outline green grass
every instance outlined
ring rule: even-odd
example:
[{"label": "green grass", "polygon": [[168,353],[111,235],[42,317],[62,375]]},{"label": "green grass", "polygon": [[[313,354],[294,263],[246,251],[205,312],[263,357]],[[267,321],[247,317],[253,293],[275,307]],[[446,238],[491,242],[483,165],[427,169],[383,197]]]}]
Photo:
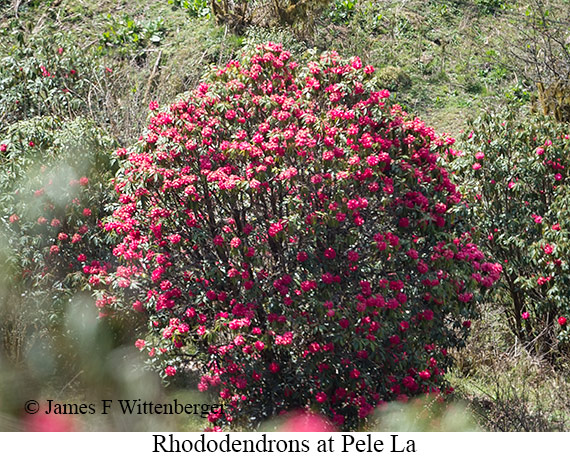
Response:
[{"label": "green grass", "polygon": [[[13,9],[6,9],[2,23],[14,29],[15,25],[30,33],[41,33],[51,28],[72,33],[80,46],[118,74],[115,91],[124,95],[109,102],[117,104],[117,120],[109,120],[113,130],[127,132],[121,134],[123,142],[135,139],[145,120],[135,114],[151,98],[167,103],[178,94],[194,87],[211,64],[220,64],[239,55],[242,44],[270,40],[284,42],[288,47],[300,52],[311,47],[321,50],[333,48],[346,55],[360,55],[365,62],[380,68],[391,66],[406,74],[412,82],[411,86],[397,92],[397,98],[408,110],[419,115],[439,129],[455,134],[461,130],[466,115],[481,107],[499,103],[505,93],[517,83],[517,76],[506,67],[508,44],[514,43],[516,25],[511,14],[518,9],[511,5],[508,10],[500,7],[504,2],[419,1],[358,1],[345,18],[332,23],[328,11],[317,21],[313,36],[295,37],[291,30],[268,30],[260,27],[247,29],[243,38],[213,24],[213,19],[192,16],[186,9],[161,1],[149,3],[141,0],[115,2],[105,1],[97,2],[63,0],[22,7],[16,19]],[[4,49],[14,43],[10,39]]]}]

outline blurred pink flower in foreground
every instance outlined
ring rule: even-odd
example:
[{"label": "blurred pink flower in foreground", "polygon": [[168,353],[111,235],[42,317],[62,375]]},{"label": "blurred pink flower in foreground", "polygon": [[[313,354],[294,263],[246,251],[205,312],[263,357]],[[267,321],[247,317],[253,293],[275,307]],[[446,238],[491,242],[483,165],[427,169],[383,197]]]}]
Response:
[{"label": "blurred pink flower in foreground", "polygon": [[78,431],[74,420],[73,419],[63,415],[48,414],[44,414],[43,410],[41,410],[36,414],[26,416],[22,422],[23,430],[27,432],[69,432]]},{"label": "blurred pink flower in foreground", "polygon": [[336,431],[335,427],[329,422],[321,416],[310,412],[293,412],[295,413],[288,414],[283,424],[277,430],[281,432],[332,432]]}]

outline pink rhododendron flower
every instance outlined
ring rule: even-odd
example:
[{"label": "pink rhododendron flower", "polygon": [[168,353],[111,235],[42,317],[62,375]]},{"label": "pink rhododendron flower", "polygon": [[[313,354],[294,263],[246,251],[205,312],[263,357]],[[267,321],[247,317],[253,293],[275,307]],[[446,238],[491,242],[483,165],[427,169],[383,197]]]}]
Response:
[{"label": "pink rhododendron flower", "polygon": [[334,249],[329,247],[329,248],[326,249],[324,253],[325,258],[332,260],[333,259],[336,257],[336,253]]},{"label": "pink rhododendron flower", "polygon": [[322,403],[326,402],[327,398],[328,398],[327,394],[323,392],[320,392],[315,395],[316,400],[318,403]]}]

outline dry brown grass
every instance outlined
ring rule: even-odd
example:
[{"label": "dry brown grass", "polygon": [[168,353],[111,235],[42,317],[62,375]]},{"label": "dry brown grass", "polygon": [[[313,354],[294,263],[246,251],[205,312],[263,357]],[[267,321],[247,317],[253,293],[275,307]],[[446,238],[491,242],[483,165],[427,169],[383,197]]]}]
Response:
[{"label": "dry brown grass", "polygon": [[478,420],[483,429],[490,431],[570,431],[570,381],[569,360],[559,353],[554,364],[552,354],[538,355],[532,351],[533,345],[523,345],[512,336],[504,323],[502,310],[487,306],[483,311],[483,318],[474,325],[472,334],[466,348],[454,354],[457,366],[449,375],[450,382],[456,387],[457,395],[467,402],[471,411]]}]

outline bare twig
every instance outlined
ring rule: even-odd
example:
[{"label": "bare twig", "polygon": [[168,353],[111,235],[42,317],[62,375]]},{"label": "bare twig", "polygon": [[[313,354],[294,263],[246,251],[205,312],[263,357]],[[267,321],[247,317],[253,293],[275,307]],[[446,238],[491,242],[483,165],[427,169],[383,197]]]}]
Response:
[{"label": "bare twig", "polygon": [[61,396],[66,389],[82,374],[85,372],[82,370],[80,370],[70,381],[63,386],[59,392],[58,396]]},{"label": "bare twig", "polygon": [[14,3],[13,10],[14,8],[14,14],[17,19],[19,19],[19,8],[21,4],[21,0],[15,0]]},{"label": "bare twig", "polygon": [[227,31],[228,33],[228,28],[227,24],[225,25],[224,34],[220,48],[220,51],[218,61],[218,68],[221,64],[223,55],[224,48],[224,45],[226,41]]},{"label": "bare twig", "polygon": [[150,75],[148,81],[144,96],[144,100],[148,102],[148,95],[149,95],[153,80],[154,79],[157,72],[162,54],[162,50],[160,50]]}]

